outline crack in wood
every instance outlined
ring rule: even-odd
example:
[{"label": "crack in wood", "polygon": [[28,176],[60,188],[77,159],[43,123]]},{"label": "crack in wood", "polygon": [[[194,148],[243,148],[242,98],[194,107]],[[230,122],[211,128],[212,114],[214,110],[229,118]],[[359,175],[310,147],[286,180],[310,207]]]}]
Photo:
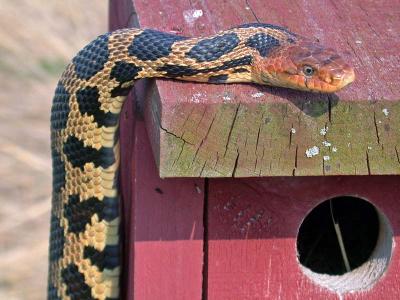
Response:
[{"label": "crack in wood", "polygon": [[259,141],[260,134],[262,125],[261,123],[260,126],[259,126],[256,140],[256,144],[255,151],[257,155],[257,152]]},{"label": "crack in wood", "polygon": [[247,147],[248,137],[248,133],[246,132],[245,142],[244,146],[245,150]]},{"label": "crack in wood", "polygon": [[[265,146],[263,146],[263,151],[261,159],[261,164],[263,162],[264,158],[265,150]],[[260,167],[259,176],[261,176],[262,172],[262,166]]]},{"label": "crack in wood", "polygon": [[183,151],[184,147],[186,144],[186,143],[184,140],[180,151],[177,158],[176,158],[172,164],[172,168],[174,167],[177,161],[179,161],[180,158]]},{"label": "crack in wood", "polygon": [[201,170],[200,171],[199,177],[202,177],[203,176],[203,172],[205,168],[207,161],[205,161],[203,165]]},{"label": "crack in wood", "polygon": [[232,132],[237,118],[238,113],[240,106],[240,104],[238,104],[236,109],[234,117],[231,124],[230,130],[229,132],[227,141],[225,147],[225,151],[223,157],[225,157],[228,149],[228,146],[230,142]]},{"label": "crack in wood", "polygon": [[220,158],[219,155],[218,151],[216,154],[217,157],[213,167],[215,170],[217,166]]},{"label": "crack in wood", "polygon": [[249,2],[249,0],[246,0],[246,6],[249,7],[250,10],[252,14],[258,23],[260,23],[260,21],[256,14],[255,13],[255,12]]},{"label": "crack in wood", "polygon": [[366,158],[368,173],[368,175],[371,175],[370,163],[368,151],[367,149],[366,154]]},{"label": "crack in wood", "polygon": [[238,150],[237,151],[237,155],[236,157],[234,166],[232,172],[232,177],[236,177],[236,173],[239,159],[240,154]]},{"label": "crack in wood", "polygon": [[[281,90],[267,87],[258,89],[266,94],[265,101],[256,101],[250,97],[253,90],[247,87],[243,89],[241,85],[215,87],[206,85],[190,86],[172,83],[172,89],[161,84],[159,94],[152,95],[146,92],[146,97],[155,107],[145,103],[147,109],[166,113],[161,115],[164,133],[160,130],[153,113],[145,116],[147,124],[154,124],[149,134],[160,172],[167,177],[198,176],[199,171],[205,176],[233,176],[301,176],[322,175],[321,166],[325,175],[334,175],[399,174],[400,159],[399,126],[398,118],[400,111],[394,92],[398,92],[398,86],[390,75],[398,59],[393,54],[393,48],[380,47],[372,42],[378,32],[387,45],[395,45],[395,22],[391,19],[385,25],[386,31],[371,17],[366,24],[367,14],[379,16],[372,7],[364,6],[367,13],[354,6],[360,11],[355,13],[365,26],[349,33],[344,30],[350,16],[350,11],[336,16],[341,8],[337,2],[329,0],[327,4],[332,10],[330,17],[344,20],[335,37],[322,30],[325,23],[315,22],[313,6],[306,5],[304,13],[307,28],[301,28],[299,34],[314,35],[326,42],[328,38],[334,38],[333,43],[355,68],[358,80],[348,89],[335,95],[319,95]],[[233,8],[235,18],[229,21],[212,24],[207,5],[200,1],[188,0],[183,9],[203,9],[203,18],[186,30],[191,36],[204,35],[209,31],[241,20],[262,21],[268,16],[261,14],[262,4],[252,0],[246,0],[230,5],[221,6],[224,10]],[[191,97],[198,88],[205,91],[206,98],[200,104],[192,101]],[[320,151],[319,156],[308,158],[305,154],[306,150],[317,145]],[[294,14],[298,14],[295,8],[304,8],[301,2],[290,2]],[[319,133],[324,124],[332,128],[325,137]],[[229,90],[233,93],[228,95],[236,101],[220,101]],[[208,19],[211,29],[204,31],[203,26]],[[274,4],[272,13],[282,5]],[[276,22],[284,20],[273,14]],[[288,25],[293,28],[296,23],[295,19]],[[264,113],[263,120],[260,125],[259,119]],[[378,84],[378,76],[384,85]],[[167,12],[166,8],[161,8],[162,12]],[[124,21],[129,13],[124,13]],[[389,67],[381,68],[385,63]],[[324,155],[325,161],[320,163]]]},{"label": "crack in wood", "polygon": [[346,43],[352,51],[353,55],[358,59],[361,65],[361,66],[365,67],[365,65],[362,59],[359,55],[355,48],[353,46],[348,39],[346,39]]},{"label": "crack in wood", "polygon": [[182,138],[185,133],[185,131],[184,131],[186,127],[187,122],[190,118],[192,114],[195,110],[195,107],[193,107],[191,111],[189,112],[191,113],[188,113],[186,118],[185,119],[181,128],[183,129],[182,132],[181,136]]},{"label": "crack in wood", "polygon": [[209,235],[208,229],[209,221],[209,216],[208,212],[209,212],[208,202],[209,196],[209,179],[205,178],[204,186],[203,211],[203,256],[202,279],[202,295],[201,300],[207,300],[208,296],[208,271],[209,251],[209,243],[208,245]]},{"label": "crack in wood", "polygon": [[[203,111],[202,115],[196,127],[196,132],[197,130],[198,129],[200,124],[201,124],[204,117],[207,111],[207,109],[206,107]],[[213,120],[215,118],[215,114],[214,116]]]},{"label": "crack in wood", "polygon": [[397,158],[398,163],[400,164],[400,157],[399,152],[397,148],[397,146],[394,147]]},{"label": "crack in wood", "polygon": [[257,169],[258,159],[258,143],[260,138],[261,124],[260,127],[258,129],[256,144],[255,150],[254,153],[256,157],[256,160],[254,164],[254,173],[255,173]]},{"label": "crack in wood", "polygon": [[196,159],[200,149],[203,143],[203,140],[202,140],[198,148],[197,148],[191,163],[191,167],[192,167]]},{"label": "crack in wood", "polygon": [[364,12],[364,13],[367,17],[368,18],[364,19],[366,22],[369,28],[379,40],[381,37],[381,36],[375,29],[369,21],[370,17],[369,13],[368,12],[364,7],[364,6],[359,4],[357,5],[360,9],[360,10]]},{"label": "crack in wood", "polygon": [[330,124],[332,124],[332,102],[331,95],[329,95],[328,98],[328,119]]},{"label": "crack in wood", "polygon": [[160,125],[160,129],[164,131],[166,133],[173,136],[178,139],[183,141],[184,143],[194,146],[194,144],[187,141],[183,138],[182,137],[175,134],[171,132],[164,128]]},{"label": "crack in wood", "polygon": [[191,166],[193,166],[194,161],[195,161],[200,150],[203,145],[203,144],[208,137],[209,134],[216,117],[216,115],[214,115],[212,120],[211,121],[209,126],[205,135],[202,139],[200,143],[195,152],[195,154],[191,163]]},{"label": "crack in wood", "polygon": [[373,116],[375,128],[377,140],[377,143],[380,144],[380,140],[378,128],[376,117],[376,114],[374,110]]},{"label": "crack in wood", "polygon": [[[256,158],[254,168],[254,173],[256,173],[258,162],[258,152],[260,137],[261,132],[263,125],[263,121],[265,118],[265,112],[263,112],[260,120],[260,124],[258,128],[257,136],[256,140],[255,153],[254,153]],[[264,153],[264,145],[263,147],[263,155]],[[260,171],[261,173],[261,169],[260,167]]]}]

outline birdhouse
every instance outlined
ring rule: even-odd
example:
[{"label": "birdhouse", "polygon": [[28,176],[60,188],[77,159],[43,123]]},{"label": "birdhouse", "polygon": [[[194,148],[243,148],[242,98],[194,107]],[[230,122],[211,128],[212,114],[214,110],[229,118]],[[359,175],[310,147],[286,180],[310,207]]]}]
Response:
[{"label": "birdhouse", "polygon": [[324,95],[246,84],[217,85],[161,80],[149,80],[138,82],[123,110],[120,127],[122,160],[121,178],[124,218],[123,292],[125,299],[332,299],[399,299],[400,251],[394,246],[399,243],[400,219],[400,82],[398,74],[398,59],[400,20],[397,12],[390,3],[363,3],[362,7],[352,2],[326,2],[324,6],[295,1],[291,6],[280,1],[163,1],[124,0],[111,2],[110,29],[132,26],[153,28],[185,36],[206,36],[242,23],[261,22],[287,26],[291,31],[309,37],[338,50],[355,69],[357,80],[349,87],[335,94]]}]

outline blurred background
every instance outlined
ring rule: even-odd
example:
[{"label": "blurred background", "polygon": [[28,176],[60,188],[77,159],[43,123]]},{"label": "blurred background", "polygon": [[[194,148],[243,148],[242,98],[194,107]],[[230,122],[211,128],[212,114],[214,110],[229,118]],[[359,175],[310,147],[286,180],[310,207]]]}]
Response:
[{"label": "blurred background", "polygon": [[58,0],[54,1],[42,0],[0,0],[0,299],[45,299],[47,282],[47,261],[51,183],[51,168],[49,123],[51,102],[56,83],[66,65],[77,51],[98,35],[107,31],[108,0]]}]

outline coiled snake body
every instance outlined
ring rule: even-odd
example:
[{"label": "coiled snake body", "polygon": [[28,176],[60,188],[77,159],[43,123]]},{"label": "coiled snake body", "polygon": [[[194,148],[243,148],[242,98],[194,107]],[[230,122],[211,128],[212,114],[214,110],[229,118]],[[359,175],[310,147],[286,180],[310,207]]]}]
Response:
[{"label": "coiled snake body", "polygon": [[53,176],[48,299],[119,299],[119,277],[121,266],[119,239],[119,226],[120,218],[117,173],[119,165],[118,121],[121,107],[135,80],[147,77],[163,77],[184,80],[216,83],[251,82],[311,91],[335,92],[354,80],[354,72],[334,51],[290,32],[285,28],[273,25],[256,23],[242,25],[206,38],[188,38],[148,29],[125,29],[102,35],[89,44],[79,52],[65,70],[56,88],[51,114],[51,145],[53,164]]}]

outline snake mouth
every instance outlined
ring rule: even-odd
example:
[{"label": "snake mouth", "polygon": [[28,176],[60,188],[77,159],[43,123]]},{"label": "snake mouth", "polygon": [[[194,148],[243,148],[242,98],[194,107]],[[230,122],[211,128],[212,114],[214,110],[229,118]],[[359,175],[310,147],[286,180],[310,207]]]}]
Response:
[{"label": "snake mouth", "polygon": [[342,88],[353,82],[355,79],[356,78],[354,70],[350,68],[348,71],[347,69],[345,73],[342,77],[342,78],[338,80],[342,83],[341,84],[340,88]]},{"label": "snake mouth", "polygon": [[284,72],[280,73],[262,73],[260,77],[264,84],[279,87],[284,87],[298,90],[312,92],[329,93],[333,93],[338,91],[342,89],[351,83],[355,80],[355,74],[353,68],[346,68],[340,74],[335,74],[335,76],[325,76],[321,78],[319,76],[309,77],[302,74],[292,74]]},{"label": "snake mouth", "polygon": [[325,80],[325,87],[328,91],[326,92],[336,92],[342,89],[354,81],[356,77],[353,69],[349,67],[347,67],[342,70],[341,74],[333,76],[329,79]]},{"label": "snake mouth", "polygon": [[327,80],[322,80],[318,78],[310,78],[312,79],[305,78],[304,83],[308,90],[313,92],[332,93],[340,91],[342,89],[351,83],[355,80],[355,74],[353,70],[351,70],[351,72],[343,74],[343,76],[334,78]]}]

